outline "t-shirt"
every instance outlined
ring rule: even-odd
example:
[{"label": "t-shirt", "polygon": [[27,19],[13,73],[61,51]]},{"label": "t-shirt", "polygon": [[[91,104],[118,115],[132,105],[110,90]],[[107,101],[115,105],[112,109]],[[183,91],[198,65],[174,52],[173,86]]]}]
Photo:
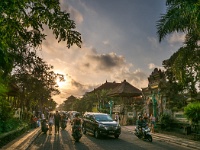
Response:
[{"label": "t-shirt", "polygon": [[59,124],[61,118],[59,114],[55,114],[54,116],[55,124]]},{"label": "t-shirt", "polygon": [[80,125],[81,123],[81,119],[79,118],[75,118],[73,119],[74,125]]},{"label": "t-shirt", "polygon": [[152,123],[153,122],[155,122],[155,117],[153,115],[151,118]]}]

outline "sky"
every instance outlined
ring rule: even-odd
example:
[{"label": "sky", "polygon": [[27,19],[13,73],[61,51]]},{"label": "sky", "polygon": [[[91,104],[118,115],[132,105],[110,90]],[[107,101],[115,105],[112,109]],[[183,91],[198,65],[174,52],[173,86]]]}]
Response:
[{"label": "sky", "polygon": [[45,32],[48,36],[44,42],[43,40],[42,49],[38,54],[49,64],[54,65],[54,72],[63,74],[65,78],[65,82],[58,82],[59,88],[61,94],[54,97],[55,101],[60,104],[70,96],[80,97],[84,95],[85,93],[93,90],[106,82],[117,82],[119,83],[125,80],[139,89],[144,88],[148,86],[148,77],[156,67],[163,70],[162,61],[167,59],[183,45],[184,38],[184,34],[178,33],[173,33],[166,36],[161,43],[158,40],[156,25],[162,14],[166,14],[166,9],[165,0],[84,0],[60,0],[62,10],[70,13],[70,18],[76,22],[76,31],[81,32],[82,42],[81,49],[75,45],[68,49],[65,42],[58,43],[50,30],[46,29]]}]

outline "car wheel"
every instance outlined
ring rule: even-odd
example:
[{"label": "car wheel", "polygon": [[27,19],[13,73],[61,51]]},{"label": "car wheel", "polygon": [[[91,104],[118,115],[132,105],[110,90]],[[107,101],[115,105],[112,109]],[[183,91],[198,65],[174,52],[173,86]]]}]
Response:
[{"label": "car wheel", "polygon": [[99,138],[100,136],[99,132],[97,131],[99,130],[95,130],[94,134],[95,138]]},{"label": "car wheel", "polygon": [[114,136],[116,139],[119,138],[119,135],[114,135]]},{"label": "car wheel", "polygon": [[82,130],[83,134],[86,134],[86,130],[85,127],[82,127]]}]

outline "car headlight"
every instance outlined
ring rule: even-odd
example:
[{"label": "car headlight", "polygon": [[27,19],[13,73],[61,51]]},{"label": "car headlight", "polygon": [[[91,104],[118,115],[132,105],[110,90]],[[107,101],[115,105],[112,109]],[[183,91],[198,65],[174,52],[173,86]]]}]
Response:
[{"label": "car headlight", "polygon": [[116,127],[116,129],[120,129],[121,127],[119,123]]}]

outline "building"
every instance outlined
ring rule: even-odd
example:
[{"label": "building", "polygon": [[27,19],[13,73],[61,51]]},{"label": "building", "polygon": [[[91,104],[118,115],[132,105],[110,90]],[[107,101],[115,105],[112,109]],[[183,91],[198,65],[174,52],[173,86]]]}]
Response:
[{"label": "building", "polygon": [[143,100],[144,98],[145,103],[143,112],[149,114],[149,115],[152,114],[156,117],[159,117],[163,112],[167,111],[166,108],[166,97],[165,93],[161,92],[161,86],[165,85],[166,84],[166,80],[164,72],[163,72],[157,68],[154,69],[154,70],[148,78],[148,87],[142,88]]}]

